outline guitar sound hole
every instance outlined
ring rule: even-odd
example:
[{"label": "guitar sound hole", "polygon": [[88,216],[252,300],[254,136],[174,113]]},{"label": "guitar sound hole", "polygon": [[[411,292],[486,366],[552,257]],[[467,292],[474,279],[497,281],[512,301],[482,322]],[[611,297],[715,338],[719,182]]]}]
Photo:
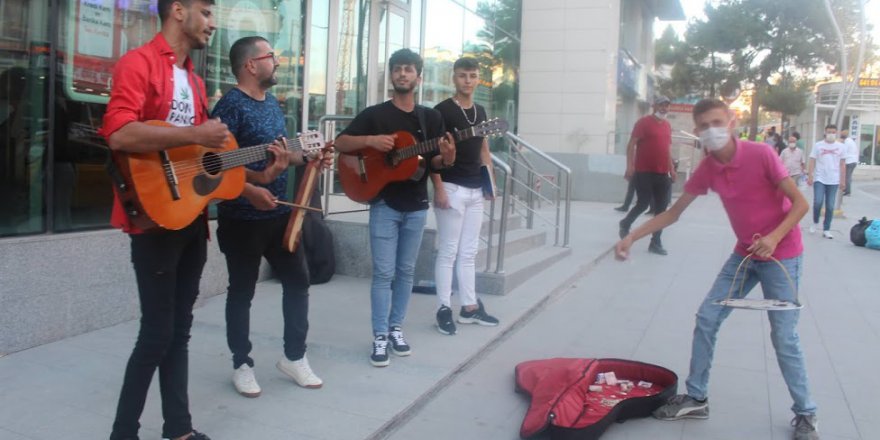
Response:
[{"label": "guitar sound hole", "polygon": [[213,153],[206,153],[202,158],[202,165],[205,172],[211,175],[219,174],[222,170],[222,160],[217,154]]}]

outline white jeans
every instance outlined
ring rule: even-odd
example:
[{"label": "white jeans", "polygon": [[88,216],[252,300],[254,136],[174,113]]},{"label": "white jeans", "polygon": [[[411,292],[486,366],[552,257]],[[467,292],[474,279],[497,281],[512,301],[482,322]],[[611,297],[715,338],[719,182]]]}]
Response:
[{"label": "white jeans", "polygon": [[435,264],[435,282],[439,306],[451,307],[452,282],[454,265],[461,305],[477,305],[475,286],[475,258],[478,250],[479,238],[483,215],[483,194],[481,188],[469,188],[447,182],[442,182],[451,207],[444,209],[434,209],[437,221],[438,239],[438,253]]}]

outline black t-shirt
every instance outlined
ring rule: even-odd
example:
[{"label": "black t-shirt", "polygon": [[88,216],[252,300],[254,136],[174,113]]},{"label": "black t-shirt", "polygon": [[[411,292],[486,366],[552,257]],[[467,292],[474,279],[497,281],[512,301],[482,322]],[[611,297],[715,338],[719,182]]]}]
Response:
[{"label": "black t-shirt", "polygon": [[[369,107],[360,112],[341,134],[354,136],[381,135],[391,134],[398,131],[406,131],[412,134],[417,142],[441,137],[445,132],[443,120],[438,111],[419,105],[413,112],[406,112],[398,108],[390,100],[386,102]],[[383,188],[377,198],[383,200],[392,208],[398,211],[405,212],[424,210],[429,207],[426,184],[428,172],[425,172],[418,181],[408,180],[390,183]],[[426,135],[422,133],[417,112],[424,111]],[[423,155],[429,166],[430,161],[437,153],[437,151]]]},{"label": "black t-shirt", "polygon": [[[480,155],[484,141],[484,137],[473,137],[464,141],[456,141],[456,158],[453,166],[440,171],[441,180],[470,188],[481,188],[480,168],[482,164]],[[434,108],[439,111],[443,118],[445,125],[450,132],[454,130],[458,131],[471,128],[471,127],[487,120],[486,110],[475,102],[472,108],[463,110],[459,105],[450,98],[438,103]],[[470,120],[476,119],[473,125],[465,117],[465,113]]]}]

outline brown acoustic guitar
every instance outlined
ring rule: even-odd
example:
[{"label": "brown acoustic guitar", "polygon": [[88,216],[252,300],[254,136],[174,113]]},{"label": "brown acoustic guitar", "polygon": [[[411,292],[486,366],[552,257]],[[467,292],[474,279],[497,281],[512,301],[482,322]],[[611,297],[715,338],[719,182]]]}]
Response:
[{"label": "brown acoustic guitar", "polygon": [[[271,158],[272,154],[268,151],[269,143],[240,149],[233,137],[222,148],[214,149],[195,144],[171,148],[162,151],[146,153],[112,152],[112,159],[119,176],[114,176],[115,189],[126,212],[134,225],[143,230],[159,227],[171,230],[179,230],[190,224],[212,200],[227,200],[237,198],[244,189],[245,179],[244,165]],[[324,145],[323,135],[315,130],[299,134],[295,139],[286,141],[288,150],[309,152],[322,149]],[[146,121],[150,126],[173,126],[163,121]]]},{"label": "brown acoustic guitar", "polygon": [[[388,152],[382,152],[369,147],[352,152],[339,154],[337,160],[337,170],[340,182],[346,195],[352,200],[363,203],[374,199],[388,183],[408,180],[420,170],[420,155],[437,150],[440,137],[417,143],[411,134],[405,131],[393,132],[396,137],[393,149]],[[481,123],[469,128],[451,133],[456,143],[475,137],[489,137],[504,134],[508,129],[508,124],[505,120],[496,118]]]}]

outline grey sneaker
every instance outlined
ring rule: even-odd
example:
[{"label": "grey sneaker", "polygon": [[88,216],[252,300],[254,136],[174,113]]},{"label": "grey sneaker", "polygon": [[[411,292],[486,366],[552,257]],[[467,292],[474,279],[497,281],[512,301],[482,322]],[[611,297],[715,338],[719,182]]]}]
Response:
[{"label": "grey sneaker", "polygon": [[816,415],[796,415],[791,424],[795,427],[794,440],[819,440],[818,429],[818,420]]},{"label": "grey sneaker", "polygon": [[660,420],[678,420],[688,418],[705,419],[709,419],[709,413],[708,400],[700,402],[685,394],[681,394],[672,397],[662,406],[653,412],[653,417]]}]

